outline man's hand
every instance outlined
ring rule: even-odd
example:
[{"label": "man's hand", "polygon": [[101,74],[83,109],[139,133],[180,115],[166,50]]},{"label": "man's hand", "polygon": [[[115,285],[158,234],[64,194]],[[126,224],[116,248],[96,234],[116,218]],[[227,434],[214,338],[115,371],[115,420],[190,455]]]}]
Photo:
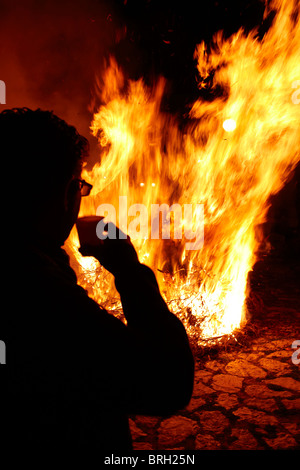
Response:
[{"label": "man's hand", "polygon": [[[139,263],[137,254],[134,247],[130,241],[130,237],[125,235],[122,231],[113,224],[109,222],[105,227],[105,232],[107,232],[107,237],[102,240],[96,237],[95,237],[97,224],[101,219],[95,219],[90,221],[88,230],[92,232],[92,236],[88,237],[82,237],[80,234],[81,230],[80,225],[80,218],[77,225],[81,245],[79,249],[80,253],[84,256],[93,256],[109,271],[115,276],[120,273],[125,273],[135,265]],[[116,238],[109,238],[110,233],[116,233]]]}]

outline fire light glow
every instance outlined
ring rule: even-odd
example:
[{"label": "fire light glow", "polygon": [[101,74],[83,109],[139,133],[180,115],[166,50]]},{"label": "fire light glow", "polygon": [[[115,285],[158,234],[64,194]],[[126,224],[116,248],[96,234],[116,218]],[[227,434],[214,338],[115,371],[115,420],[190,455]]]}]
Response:
[{"label": "fire light glow", "polygon": [[223,127],[225,131],[230,132],[234,131],[236,128],[236,121],[232,119],[226,119],[223,123]]},{"label": "fire light glow", "polygon": [[[207,77],[212,75],[211,90],[226,88],[226,100],[217,93],[215,100],[207,102],[200,98],[193,103],[185,129],[179,126],[174,116],[160,110],[165,83],[161,77],[152,88],[147,87],[142,79],[125,83],[124,75],[113,57],[104,75],[100,99],[103,104],[93,116],[91,131],[98,139],[102,149],[101,158],[91,171],[85,170],[83,177],[94,184],[93,195],[83,200],[81,215],[93,215],[100,203],[107,202],[118,206],[118,195],[128,195],[128,204],[142,203],[148,207],[152,204],[204,204],[205,224],[203,249],[187,252],[184,247],[185,240],[140,240],[134,242],[141,261],[147,263],[155,272],[162,293],[172,311],[181,318],[191,336],[199,340],[232,333],[246,321],[247,276],[257,259],[256,227],[266,220],[269,197],[280,190],[300,158],[300,108],[291,101],[293,83],[300,78],[300,15],[295,14],[295,3],[291,0],[273,0],[268,7],[278,11],[271,27],[260,42],[255,30],[246,36],[242,29],[226,40],[220,31],[214,36],[210,54],[205,43],[198,44],[195,51],[200,89],[207,86]],[[93,298],[110,310],[116,311],[121,306],[111,276],[98,266],[98,274],[93,277],[87,263],[77,251],[76,231],[70,237],[70,249],[79,280]],[[231,132],[230,139],[224,139],[224,129]],[[224,121],[224,116],[236,117]]]}]

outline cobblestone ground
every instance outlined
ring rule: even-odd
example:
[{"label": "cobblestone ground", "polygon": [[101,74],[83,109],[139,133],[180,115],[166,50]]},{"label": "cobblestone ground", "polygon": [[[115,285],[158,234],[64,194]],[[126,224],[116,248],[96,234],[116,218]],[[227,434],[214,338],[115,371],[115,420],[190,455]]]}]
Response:
[{"label": "cobblestone ground", "polygon": [[[296,351],[290,348],[294,340],[300,340],[300,307],[299,303],[300,283],[300,269],[284,267],[270,264],[260,278],[260,271],[256,277],[256,288],[260,302],[260,318],[252,320],[253,330],[241,343],[229,348],[220,348],[216,350],[203,350],[196,360],[195,382],[193,396],[188,407],[169,417],[151,417],[139,416],[131,417],[130,422],[135,450],[227,450],[300,449],[300,366],[292,363],[292,354]],[[261,281],[265,276],[269,281]]]}]

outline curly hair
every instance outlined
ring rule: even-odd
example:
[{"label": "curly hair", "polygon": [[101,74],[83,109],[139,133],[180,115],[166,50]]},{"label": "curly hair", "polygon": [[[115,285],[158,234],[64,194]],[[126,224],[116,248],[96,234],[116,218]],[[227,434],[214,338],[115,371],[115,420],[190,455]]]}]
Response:
[{"label": "curly hair", "polygon": [[65,187],[74,174],[81,171],[82,165],[88,155],[89,147],[87,139],[79,134],[75,128],[58,117],[51,111],[45,111],[40,109],[32,110],[28,108],[14,108],[5,110],[0,113],[0,150],[4,167],[5,176],[13,185],[13,195],[22,197],[22,201],[31,204],[35,207],[48,201],[59,195],[60,191]]}]

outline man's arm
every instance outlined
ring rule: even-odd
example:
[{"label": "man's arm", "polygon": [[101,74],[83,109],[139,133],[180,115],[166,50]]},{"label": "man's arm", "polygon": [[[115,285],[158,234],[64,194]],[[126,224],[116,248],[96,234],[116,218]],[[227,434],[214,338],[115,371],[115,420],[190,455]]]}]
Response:
[{"label": "man's arm", "polygon": [[146,266],[139,263],[137,255],[129,239],[125,240],[107,240],[96,246],[83,246],[80,250],[83,255],[94,255],[105,268],[109,270],[115,277],[116,287],[120,294],[127,325],[126,329],[127,345],[124,357],[127,361],[126,371],[130,392],[128,407],[130,413],[151,414],[164,414],[171,413],[187,405],[192,394],[194,371],[194,362],[185,330],[180,320],[170,312],[160,293],[158,285],[153,271]]},{"label": "man's arm", "polygon": [[118,274],[115,280],[122,302],[124,314],[127,320],[127,328],[135,338],[138,357],[131,359],[139,371],[140,388],[139,393],[140,399],[133,403],[135,413],[156,413],[161,414],[170,413],[177,409],[182,408],[188,404],[192,393],[194,372],[194,362],[185,330],[179,319],[169,311],[161,295],[153,272],[146,266],[139,264],[129,269],[127,276]]}]

